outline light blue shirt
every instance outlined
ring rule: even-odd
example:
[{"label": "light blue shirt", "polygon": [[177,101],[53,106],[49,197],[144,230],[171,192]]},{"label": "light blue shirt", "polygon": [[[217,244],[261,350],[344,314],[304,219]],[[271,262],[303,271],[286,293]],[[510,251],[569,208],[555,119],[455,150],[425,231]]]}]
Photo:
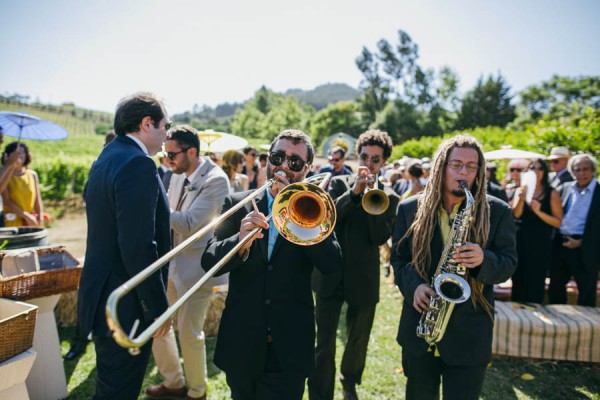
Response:
[{"label": "light blue shirt", "polygon": [[[268,241],[268,259],[270,260],[271,256],[278,234],[278,232],[274,225],[273,218],[269,218]],[[269,214],[273,213],[272,212],[272,207],[274,199],[271,194],[269,190],[267,190],[268,206]]]},{"label": "light blue shirt", "polygon": [[567,200],[568,209],[563,218],[560,228],[560,233],[567,235],[583,235],[587,218],[594,193],[597,187],[597,181],[595,177],[591,181],[583,190],[579,191],[576,183],[572,186],[571,191]]}]

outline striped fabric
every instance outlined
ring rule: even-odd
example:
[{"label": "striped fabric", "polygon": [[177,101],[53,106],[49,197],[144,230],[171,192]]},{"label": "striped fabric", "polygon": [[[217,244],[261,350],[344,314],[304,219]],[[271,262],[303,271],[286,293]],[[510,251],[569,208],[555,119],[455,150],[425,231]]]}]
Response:
[{"label": "striped fabric", "polygon": [[516,357],[556,360],[564,360],[586,362],[600,362],[600,309],[591,307],[567,305],[532,306],[509,302],[495,302],[495,314],[494,335],[492,347],[493,354]]}]

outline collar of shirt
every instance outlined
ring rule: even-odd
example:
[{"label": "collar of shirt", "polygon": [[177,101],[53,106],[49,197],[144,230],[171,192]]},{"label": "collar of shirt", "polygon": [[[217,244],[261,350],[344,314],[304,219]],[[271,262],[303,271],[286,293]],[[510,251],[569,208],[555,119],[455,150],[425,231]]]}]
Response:
[{"label": "collar of shirt", "polygon": [[131,134],[126,134],[126,136],[133,140],[143,151],[145,154],[149,156],[148,150],[147,148],[142,141],[133,135]]},{"label": "collar of shirt", "polygon": [[576,191],[578,194],[583,195],[587,195],[588,191],[591,195],[593,195],[596,187],[597,181],[598,180],[594,177],[586,187],[581,190],[579,188],[577,185],[576,180],[571,188],[571,192]]},{"label": "collar of shirt", "polygon": [[457,214],[462,203],[458,203],[449,215],[446,211],[442,205],[438,212],[438,217],[440,229],[442,235],[443,243],[446,243],[449,237],[452,225],[452,221],[453,222]]},{"label": "collar of shirt", "polygon": [[203,163],[203,161],[200,157],[200,162],[196,168],[191,174],[187,175],[186,175],[189,182],[194,182],[200,170]]}]

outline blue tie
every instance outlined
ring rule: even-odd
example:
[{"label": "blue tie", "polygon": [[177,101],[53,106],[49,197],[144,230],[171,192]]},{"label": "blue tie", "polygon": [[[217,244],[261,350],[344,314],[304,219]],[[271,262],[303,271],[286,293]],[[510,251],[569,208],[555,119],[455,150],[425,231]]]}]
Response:
[{"label": "blue tie", "polygon": [[[270,260],[273,250],[278,234],[278,232],[274,225],[273,218],[269,219],[268,242],[268,259]],[[272,207],[273,199],[268,191],[268,203],[269,215],[272,211]]]}]

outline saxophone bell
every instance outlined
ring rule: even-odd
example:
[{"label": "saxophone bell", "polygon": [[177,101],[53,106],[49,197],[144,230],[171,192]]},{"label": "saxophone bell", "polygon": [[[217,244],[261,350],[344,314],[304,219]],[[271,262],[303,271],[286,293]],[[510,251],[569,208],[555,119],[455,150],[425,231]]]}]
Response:
[{"label": "saxophone bell", "polygon": [[470,286],[464,278],[456,274],[448,273],[441,273],[434,279],[434,288],[436,292],[440,297],[449,302],[458,304],[464,302],[470,298],[471,292]]}]

